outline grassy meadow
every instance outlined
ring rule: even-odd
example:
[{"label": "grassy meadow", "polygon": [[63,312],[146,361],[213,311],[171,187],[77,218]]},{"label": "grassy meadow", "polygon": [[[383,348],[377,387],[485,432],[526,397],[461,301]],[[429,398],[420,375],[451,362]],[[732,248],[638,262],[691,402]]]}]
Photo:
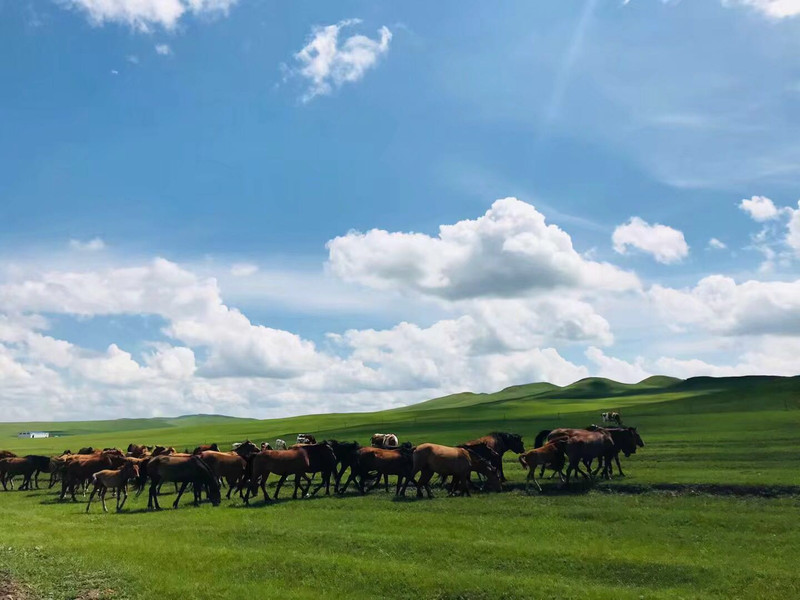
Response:
[{"label": "grassy meadow", "polygon": [[[800,598],[800,578],[796,566],[800,548],[800,378],[749,377],[724,379],[696,378],[685,381],[654,377],[634,386],[593,378],[562,388],[546,384],[518,386],[493,394],[457,394],[409,407],[374,413],[320,415],[263,421],[212,416],[63,423],[0,424],[0,448],[23,454],[53,454],[87,445],[125,447],[129,442],[172,445],[180,450],[215,441],[225,450],[234,441],[293,440],[298,432],[367,443],[375,431],[392,431],[405,441],[456,444],[497,429],[523,433],[528,447],[539,430],[559,426],[584,426],[600,420],[600,411],[619,410],[627,424],[637,426],[647,446],[622,463],[628,477],[562,492],[556,483],[548,483],[543,494],[525,494],[522,483],[525,474],[512,454],[506,454],[506,473],[511,481],[504,493],[451,499],[441,490],[433,500],[397,499],[382,492],[292,501],[285,490],[281,500],[265,507],[260,500],[246,509],[239,499],[193,508],[189,496],[178,510],[146,512],[146,495],[131,497],[122,514],[103,514],[98,502],[86,516],[85,505],[57,501],[55,490],[0,492],[0,576],[21,584],[31,598],[429,598],[449,599],[550,598]],[[16,432],[30,429],[57,431],[62,437],[39,440],[17,439]]]}]

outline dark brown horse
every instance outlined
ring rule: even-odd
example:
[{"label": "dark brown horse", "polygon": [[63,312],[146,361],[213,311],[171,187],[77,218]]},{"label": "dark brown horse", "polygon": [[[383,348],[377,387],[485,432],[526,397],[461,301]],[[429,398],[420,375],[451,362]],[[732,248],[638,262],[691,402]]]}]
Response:
[{"label": "dark brown horse", "polygon": [[161,508],[158,502],[158,491],[161,484],[166,481],[181,483],[177,496],[173,504],[173,508],[177,508],[181,497],[189,483],[193,485],[194,497],[194,504],[198,506],[201,496],[202,490],[206,488],[211,505],[218,506],[221,501],[220,488],[216,476],[200,456],[179,456],[161,455],[150,459],[147,465],[147,472],[151,482],[148,501],[148,509],[160,510]]},{"label": "dark brown horse", "polygon": [[16,457],[0,458],[0,483],[2,483],[4,491],[7,491],[7,484],[11,484],[13,490],[13,484],[11,480],[17,475],[23,475],[23,482],[19,491],[31,489],[31,482],[33,474],[36,472],[36,464],[27,458]]},{"label": "dark brown horse", "polygon": [[[592,431],[602,430],[606,431],[611,435],[614,445],[614,449],[611,457],[616,463],[620,476],[625,476],[621,468],[619,457],[620,451],[624,454],[626,458],[636,453],[637,448],[644,447],[644,443],[636,428],[637,427],[614,427],[604,428],[593,425],[586,429]],[[613,474],[613,464],[608,460],[604,463],[603,476],[609,479]]]},{"label": "dark brown horse", "polygon": [[41,473],[48,473],[50,468],[50,456],[32,455],[27,455],[25,458],[32,462],[35,466],[34,479],[35,488],[38,489],[39,485],[38,478]]},{"label": "dark brown horse", "polygon": [[139,445],[131,443],[127,448],[126,452],[128,456],[135,458],[142,458],[146,456],[150,453],[151,447],[144,445]]},{"label": "dark brown horse", "polygon": [[337,469],[335,475],[335,491],[340,493],[340,487],[341,479],[345,471],[349,468],[351,471],[351,476],[356,467],[358,458],[358,452],[361,447],[359,443],[355,441],[351,442],[342,442],[335,440],[326,440],[333,451],[337,462]]},{"label": "dark brown horse", "polygon": [[355,465],[351,470],[350,476],[339,492],[344,493],[351,481],[356,480],[361,494],[365,494],[368,490],[365,485],[365,481],[372,478],[373,473],[378,473],[375,482],[369,489],[373,489],[380,484],[381,477],[384,478],[386,492],[389,492],[388,478],[391,474],[397,477],[395,494],[399,495],[403,482],[412,476],[413,468],[413,448],[406,448],[402,450],[386,449],[375,447],[362,447],[357,452]]},{"label": "dark brown horse", "polygon": [[[610,461],[614,450],[614,444],[610,434],[604,430],[590,431],[583,429],[574,429],[562,428],[550,431],[544,430],[537,435],[536,442],[537,447],[541,446],[540,442],[544,437],[548,442],[557,441],[564,442],[564,451],[566,455],[568,464],[565,485],[569,485],[570,477],[574,471],[588,479],[594,476],[603,467],[603,461]],[[596,459],[600,460],[600,464],[594,472],[591,471],[591,463]],[[583,472],[580,468],[581,461],[587,469],[587,473]]]},{"label": "dark brown horse", "polygon": [[468,449],[472,446],[477,446],[484,445],[491,450],[499,455],[500,460],[498,465],[494,465],[497,469],[501,482],[505,480],[502,462],[502,458],[506,451],[511,451],[520,454],[525,452],[524,442],[521,435],[505,432],[493,432],[480,438],[462,444],[460,447]]},{"label": "dark brown horse", "polygon": [[210,451],[219,452],[219,446],[215,443],[210,444],[203,444],[198,446],[193,450],[192,455],[198,455],[206,451]]}]

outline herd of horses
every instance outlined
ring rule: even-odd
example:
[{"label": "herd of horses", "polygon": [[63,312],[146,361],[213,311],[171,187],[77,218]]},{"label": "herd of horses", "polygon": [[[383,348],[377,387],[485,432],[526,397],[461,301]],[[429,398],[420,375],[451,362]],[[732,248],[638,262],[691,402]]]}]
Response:
[{"label": "herd of horses", "polygon": [[[125,452],[116,448],[83,448],[74,454],[68,451],[54,457],[31,455],[19,457],[8,451],[0,451],[0,482],[5,490],[14,489],[14,477],[22,476],[21,490],[39,488],[39,474],[49,473],[49,487],[61,483],[60,499],[77,501],[76,492],[91,490],[86,508],[87,513],[97,496],[106,512],[106,493],[111,490],[118,512],[125,505],[129,483],[139,494],[148,488],[148,509],[160,509],[159,494],[163,483],[174,483],[176,494],[172,507],[176,509],[184,492],[191,486],[195,504],[200,503],[203,493],[213,505],[220,505],[223,485],[228,487],[227,498],[236,492],[246,505],[261,490],[265,503],[277,498],[284,483],[289,479],[294,483],[293,498],[313,496],[324,487],[326,493],[344,494],[352,484],[363,495],[382,484],[389,492],[389,477],[395,477],[395,495],[403,497],[409,484],[415,485],[417,497],[433,497],[431,486],[434,476],[439,476],[438,483],[452,495],[470,495],[470,490],[501,491],[504,482],[503,457],[508,451],[518,454],[520,463],[528,472],[526,489],[532,484],[542,490],[535,473],[538,468],[540,479],[547,468],[560,477],[563,486],[569,486],[571,477],[578,474],[587,479],[612,477],[614,463],[622,477],[619,455],[629,456],[645,445],[635,427],[601,427],[593,425],[584,429],[543,430],[536,436],[534,448],[526,451],[521,435],[505,432],[495,432],[454,447],[431,443],[413,445],[409,442],[400,443],[396,434],[374,434],[368,447],[357,442],[326,440],[318,443],[312,434],[301,434],[298,444],[276,443],[277,449],[265,442],[259,446],[248,440],[233,445],[233,451],[221,451],[217,444],[200,445],[192,451],[177,452],[171,447],[130,444]],[[266,488],[271,475],[277,476],[277,485],[271,498]],[[477,482],[471,481],[472,472],[477,474]],[[321,478],[312,491],[317,474]]]}]

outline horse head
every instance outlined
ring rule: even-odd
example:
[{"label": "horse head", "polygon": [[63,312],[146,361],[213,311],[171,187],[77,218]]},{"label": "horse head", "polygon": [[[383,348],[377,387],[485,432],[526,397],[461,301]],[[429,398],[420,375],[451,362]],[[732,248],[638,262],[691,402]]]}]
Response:
[{"label": "horse head", "polygon": [[630,430],[635,440],[636,446],[640,447],[644,447],[644,443],[641,437],[638,432],[636,427],[629,427],[629,432]]},{"label": "horse head", "polygon": [[256,445],[249,440],[245,440],[247,441],[241,443],[234,451],[242,458],[246,459],[250,455],[258,453],[261,450]]},{"label": "horse head", "polygon": [[521,435],[512,433],[501,433],[500,435],[502,439],[508,450],[510,450],[518,454],[524,453],[525,451],[524,443]]}]

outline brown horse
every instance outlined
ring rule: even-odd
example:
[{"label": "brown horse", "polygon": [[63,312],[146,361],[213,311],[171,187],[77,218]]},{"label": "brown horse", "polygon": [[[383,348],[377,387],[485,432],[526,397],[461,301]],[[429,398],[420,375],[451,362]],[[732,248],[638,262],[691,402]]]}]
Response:
[{"label": "brown horse", "polygon": [[362,447],[357,450],[355,462],[348,479],[339,491],[344,494],[350,482],[358,478],[357,484],[362,495],[368,491],[365,487],[365,480],[369,478],[372,472],[377,472],[377,478],[374,484],[368,489],[373,489],[380,484],[381,477],[384,477],[386,491],[389,492],[388,479],[389,474],[397,476],[395,495],[399,495],[402,485],[406,479],[412,476],[413,466],[413,450],[394,450],[375,447]]},{"label": "brown horse", "polygon": [[14,458],[18,456],[14,453],[10,451],[6,450],[0,450],[0,459],[5,458]]},{"label": "brown horse", "polygon": [[[570,477],[573,472],[580,473],[586,480],[594,476],[602,467],[603,458],[609,462],[613,454],[614,446],[613,440],[610,434],[604,430],[592,431],[581,429],[571,429],[563,428],[550,431],[542,431],[537,437],[537,442],[544,433],[548,441],[565,441],[564,451],[567,457],[568,463],[565,485],[569,485]],[[597,458],[601,463],[593,473],[591,470],[591,462]],[[580,468],[582,461],[589,473],[584,473]]]},{"label": "brown horse", "polygon": [[485,460],[463,448],[457,448],[427,443],[416,447],[413,453],[413,469],[411,478],[406,479],[400,493],[404,495],[408,482],[413,479],[419,473],[417,496],[422,498],[422,488],[426,490],[429,498],[433,497],[430,485],[430,481],[434,474],[453,476],[452,486],[449,495],[455,495],[456,490],[460,487],[463,494],[469,496],[469,476],[471,471],[475,470],[487,477],[490,489],[500,490],[500,482],[497,470]]},{"label": "brown horse", "polygon": [[151,447],[144,445],[139,445],[131,443],[127,448],[127,456],[135,458],[144,458],[150,453]]},{"label": "brown horse", "polygon": [[500,459],[499,464],[494,465],[497,469],[501,481],[505,481],[502,462],[502,458],[506,451],[511,451],[521,455],[525,450],[522,435],[505,432],[493,432],[484,436],[461,445],[462,448],[470,449],[470,446],[479,446],[482,444],[499,455]]},{"label": "brown horse", "polygon": [[210,444],[203,444],[198,446],[193,450],[192,455],[198,455],[206,451],[210,451],[219,452],[219,446],[215,443]]},{"label": "brown horse", "polygon": [[95,494],[99,492],[104,512],[108,512],[105,502],[105,495],[110,488],[116,493],[116,511],[120,512],[127,498],[127,484],[128,480],[138,477],[139,473],[138,463],[139,459],[131,458],[127,458],[123,466],[118,469],[110,470],[102,470],[97,472],[93,476],[92,482],[94,486],[87,504],[86,511],[88,513]]},{"label": "brown horse", "polygon": [[206,489],[209,498],[213,506],[218,506],[221,501],[221,497],[219,484],[211,469],[199,456],[179,456],[161,455],[150,459],[147,466],[147,471],[151,481],[148,502],[148,509],[161,510],[158,500],[158,491],[161,484],[166,481],[181,483],[177,496],[173,504],[173,508],[177,508],[181,497],[189,483],[193,485],[195,507],[199,504],[202,490]]},{"label": "brown horse", "polygon": [[246,464],[246,460],[235,452],[220,452],[209,450],[196,454],[207,464],[218,480],[223,480],[227,483],[229,490],[226,497],[230,499],[231,494],[235,486],[240,483],[245,474]]},{"label": "brown horse", "polygon": [[542,489],[535,476],[536,466],[549,467],[561,476],[563,482],[564,477],[563,468],[565,464],[564,445],[564,441],[557,441],[555,442],[550,442],[541,447],[530,450],[519,456],[519,461],[523,468],[528,468],[529,472],[526,481],[529,487],[531,479],[541,493]]},{"label": "brown horse", "polygon": [[[287,477],[291,475],[297,476],[306,473],[309,467],[309,455],[301,447],[287,450],[266,450],[250,456],[247,463],[247,474],[248,484],[244,499],[245,504],[249,504],[249,496],[257,494],[257,489],[260,485],[266,503],[271,500],[265,487],[270,474],[274,473],[281,476],[273,496],[277,498],[280,488]],[[296,498],[299,487],[299,477],[295,477],[295,486],[293,498]]]},{"label": "brown horse", "polygon": [[[619,458],[620,451],[627,457],[636,453],[637,448],[644,447],[644,443],[640,435],[635,427],[614,427],[604,428],[593,425],[586,429],[590,431],[604,430],[610,434],[614,445],[614,449],[611,457],[616,463],[620,476],[624,477]],[[613,474],[613,465],[609,459],[604,463],[603,476],[610,479]]]},{"label": "brown horse", "polygon": [[101,453],[86,455],[71,455],[65,458],[65,467],[62,479],[62,490],[59,499],[64,500],[68,490],[73,501],[77,501],[75,494],[78,486],[90,481],[93,475],[101,470],[119,468],[124,462],[126,458],[115,453]]}]

